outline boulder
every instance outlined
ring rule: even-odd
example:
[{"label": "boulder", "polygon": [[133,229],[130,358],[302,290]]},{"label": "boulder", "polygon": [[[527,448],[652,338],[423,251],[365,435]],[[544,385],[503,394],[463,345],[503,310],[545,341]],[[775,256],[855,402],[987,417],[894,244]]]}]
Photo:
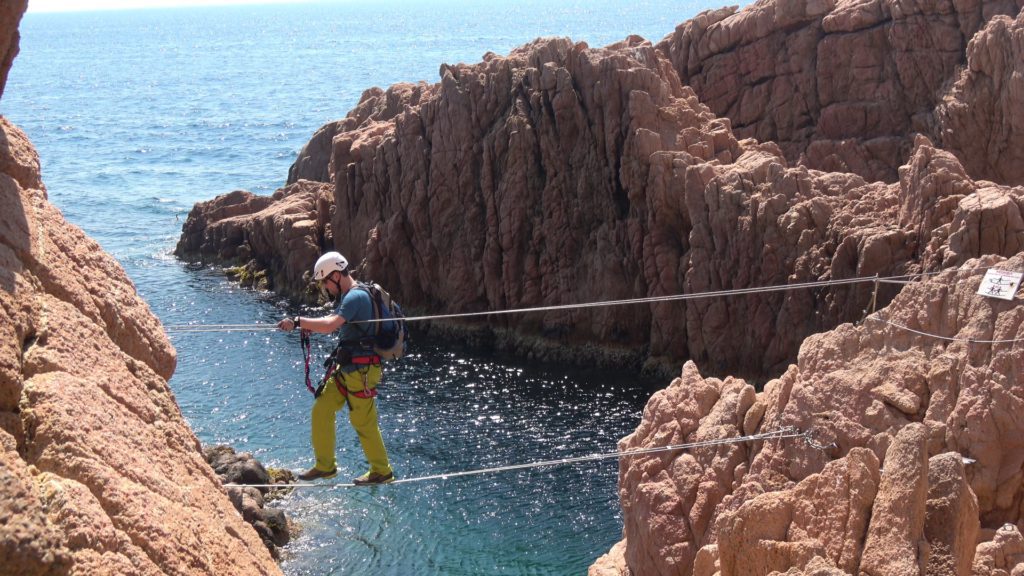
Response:
[{"label": "boulder", "polygon": [[[274,558],[279,558],[281,553],[279,549],[288,543],[291,537],[291,525],[283,510],[267,507],[266,503],[272,496],[277,496],[280,490],[263,487],[227,487],[227,492],[232,503],[246,522],[253,526]],[[278,482],[259,461],[248,452],[238,453],[228,445],[207,446],[203,451],[206,460],[223,484],[262,484],[291,483],[288,479]]]},{"label": "boulder", "polygon": [[928,544],[929,554],[925,574],[931,576],[952,574],[965,576],[970,574],[979,532],[978,503],[968,483],[965,459],[954,453],[948,452],[931,457],[928,464],[928,485],[924,537]]},{"label": "boulder", "polygon": [[884,469],[871,513],[871,519],[866,531],[866,538],[861,556],[860,570],[864,575],[879,576],[885,575],[902,576],[920,575],[922,565],[927,564],[930,556],[929,544],[924,538],[925,511],[928,489],[927,429],[923,424],[912,422],[900,428],[891,441],[885,455]]}]

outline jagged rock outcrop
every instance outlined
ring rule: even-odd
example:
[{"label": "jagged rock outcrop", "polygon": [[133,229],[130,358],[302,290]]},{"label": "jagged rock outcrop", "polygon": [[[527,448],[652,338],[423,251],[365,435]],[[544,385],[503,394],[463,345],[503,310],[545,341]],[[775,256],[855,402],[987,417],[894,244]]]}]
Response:
[{"label": "jagged rock outcrop", "polygon": [[10,0],[0,4],[0,96],[2,96],[8,75],[14,59],[18,53],[20,38],[18,27],[23,14],[27,8],[28,0]]},{"label": "jagged rock outcrop", "polygon": [[[831,274],[887,272],[904,263],[897,258],[858,267],[858,249],[844,244],[841,265],[833,266],[836,238],[850,219],[842,207],[876,189],[859,179],[788,168],[775,147],[734,140],[727,123],[712,116],[648,42],[636,38],[600,50],[558,39],[539,41],[502,58],[491,54],[478,66],[444,66],[440,85],[398,85],[384,92],[370,90],[333,139],[334,195],[306,218],[321,225],[307,232],[306,244],[340,248],[351,260],[363,261],[366,273],[390,288],[411,308],[455,312],[618,299],[826,278]],[[793,314],[790,308],[825,306],[804,296],[787,306],[785,295],[742,301],[736,310],[679,304],[597,309],[494,320],[492,326],[545,337],[556,344],[571,342],[629,349],[634,360],[696,358],[709,364],[762,373],[791,358],[802,336],[837,319],[833,315]],[[282,260],[288,252],[278,243],[273,251],[250,249],[253,223],[268,216],[263,201],[248,200],[250,216],[218,219],[219,206],[238,205],[235,193],[196,208],[186,225],[178,253],[196,251],[210,258],[230,259],[239,246],[263,264]],[[746,317],[750,305],[757,327],[746,342],[725,345],[729,317]],[[862,310],[867,297],[861,290],[840,311]],[[787,228],[766,247],[763,227]],[[277,291],[298,295],[304,286],[274,282]],[[803,229],[814,218],[820,232],[811,240]],[[876,217],[879,205],[862,206],[863,219]],[[837,210],[812,197],[828,191]],[[808,242],[826,244],[808,257]],[[745,236],[734,243],[722,234]],[[279,235],[295,234],[278,225]],[[749,197],[751,190],[771,199]],[[775,326],[781,316],[789,325]]]},{"label": "jagged rock outcrop", "polygon": [[[116,261],[50,205],[39,175],[39,159],[24,133],[0,116],[0,573],[16,575],[101,574],[276,574],[280,571],[254,530],[238,515],[203,456],[197,439],[181,415],[167,382],[175,368],[176,356],[159,323]],[[0,18],[0,40],[13,37],[25,2],[4,3]]]},{"label": "jagged rock outcrop", "polygon": [[406,83],[396,85],[386,92],[376,87],[368,89],[363,93],[357,106],[342,120],[328,123],[319,129],[305,146],[299,151],[297,159],[290,168],[286,184],[292,184],[304,179],[321,182],[332,182],[332,174],[330,170],[330,160],[333,153],[333,138],[339,134],[352,131],[368,123],[386,122],[393,119],[408,106],[417,106],[426,97],[432,94],[432,88],[424,82],[416,84]]},{"label": "jagged rock outcrop", "polygon": [[967,64],[936,110],[939,127],[938,141],[945,147],[956,152],[970,174],[998,182],[1022,184],[1024,180],[1024,121],[1020,112],[1024,107],[1024,12],[1019,12],[1014,20],[1005,16],[995,17],[977,34],[972,38],[967,48]]},{"label": "jagged rock outcrop", "polygon": [[267,287],[301,300],[315,299],[315,293],[309,293],[309,271],[330,234],[326,215],[331,212],[328,202],[330,187],[325,184],[303,180],[280,189],[270,197],[260,196],[244,191],[235,191],[196,205],[187,217],[175,254],[182,258],[211,262],[246,265],[248,275],[265,275]]},{"label": "jagged rock outcrop", "polygon": [[[742,11],[731,8],[703,13],[656,46],[636,37],[599,49],[561,39],[539,40],[502,57],[489,53],[479,65],[442,65],[439,84],[405,84],[368,92],[348,118],[325,127],[303,151],[289,178],[327,179],[333,188],[307,219],[322,224],[306,238],[321,249],[338,248],[408,305],[435,313],[491,310],[904,274],[913,284],[878,283],[492,319],[488,325],[559,344],[617,346],[652,364],[688,360],[679,379],[651,399],[639,429],[620,444],[623,450],[755,433],[788,425],[815,430],[820,446],[790,440],[624,459],[619,474],[626,538],[592,568],[592,575],[1008,574],[1024,572],[1021,503],[1024,499],[1018,369],[1024,360],[1019,346],[985,341],[1024,338],[1017,304],[978,297],[979,265],[1024,270],[1024,189],[1020,188],[1020,1],[763,0]],[[510,345],[548,359],[547,350],[525,339]],[[745,376],[771,380],[759,391]],[[953,339],[923,337],[900,326]]]},{"label": "jagged rock outcrop", "polygon": [[[480,65],[442,66],[440,84],[428,88],[395,87],[378,98],[385,100],[397,92],[410,103],[389,122],[372,121],[334,138],[334,243],[364,261],[368,275],[397,290],[410,307],[446,311],[478,311],[628,298],[651,293],[645,262],[649,170],[658,152],[679,151],[687,162],[732,161],[741,153],[726,124],[709,115],[646,40],[631,38],[620,44],[597,50],[562,39],[539,40],[502,58],[490,53]],[[492,327],[513,327],[522,334],[542,335],[555,342],[575,341],[638,350],[649,341],[651,311],[643,307],[622,307],[494,319]],[[673,232],[685,238],[685,228]]]},{"label": "jagged rock outcrop", "polygon": [[[331,166],[335,185],[329,206],[322,206],[313,219],[327,222],[320,236],[328,246],[340,248],[351,260],[364,262],[365,273],[389,287],[409,308],[462,311],[624,298],[645,293],[642,222],[629,217],[647,212],[643,200],[650,155],[661,149],[688,150],[688,157],[732,161],[740,152],[726,125],[713,118],[678,81],[665,60],[646,42],[634,37],[620,45],[598,50],[562,39],[539,41],[504,58],[491,54],[478,66],[443,66],[441,84],[396,85],[384,92],[370,90],[333,139]],[[516,319],[519,332],[546,335],[558,342],[573,337],[633,349],[647,340],[651,315],[646,309],[599,309],[578,322],[572,312]],[[586,229],[593,233],[583,237],[570,232]],[[277,288],[297,294],[301,286]],[[257,255],[268,260],[279,256],[273,253]],[[507,327],[506,320],[496,320],[496,327]]]},{"label": "jagged rock outcrop", "polygon": [[[848,324],[810,338],[802,345],[797,363],[759,392],[745,380],[702,378],[694,364],[688,362],[680,378],[650,399],[639,429],[620,443],[621,450],[745,435],[792,426],[813,431],[823,449],[792,439],[694,450],[681,455],[633,456],[619,465],[625,529],[620,574],[755,575],[779,574],[954,575],[1010,573],[1024,558],[1020,544],[1024,422],[1019,416],[1023,348],[1011,340],[1024,339],[1024,310],[1017,301],[990,299],[976,294],[985,267],[1024,271],[1024,252],[1009,259],[988,256],[907,286],[890,305],[856,326]],[[939,336],[923,336],[902,327]]]},{"label": "jagged rock outcrop", "polygon": [[972,177],[1013,185],[1024,183],[1019,151],[1024,145],[1018,110],[1024,107],[1024,91],[1020,90],[1021,35],[1021,0],[907,2],[900,0],[761,0],[739,11],[734,7],[706,11],[678,28],[658,45],[671,59],[683,82],[718,116],[729,118],[737,137],[777,142],[789,161],[820,170],[855,173],[869,180],[896,181],[897,171],[911,152],[914,133],[923,134],[964,160]]},{"label": "jagged rock outcrop", "polygon": [[[958,202],[980,188],[993,188],[989,210],[1008,210],[1004,187],[973,179],[957,157],[923,136],[907,136],[937,104],[927,87],[951,77],[971,32],[981,29],[972,61],[1014,86],[1013,64],[991,65],[1010,29],[1001,13],[1017,11],[1012,1],[946,6],[896,6],[881,2],[760,3],[738,13],[731,8],[702,14],[655,47],[636,37],[598,50],[562,39],[539,40],[502,57],[489,53],[479,65],[442,65],[440,84],[404,84],[368,91],[347,118],[321,128],[300,155],[289,176],[331,180],[334,193],[321,195],[303,221],[315,224],[295,231],[278,220],[269,249],[252,247],[255,224],[281,208],[251,201],[250,215],[221,221],[209,205],[196,207],[178,250],[192,258],[227,261],[271,271],[273,290],[294,296],[308,294],[303,275],[317,250],[338,249],[363,266],[363,274],[389,287],[407,308],[433,313],[479,311],[645,297],[935,270],[987,253],[1015,254],[1014,240],[990,250],[999,240],[952,233],[953,219],[988,216]],[[884,306],[899,287],[859,285],[828,290],[757,294],[726,300],[700,300],[491,318],[487,323],[502,345],[535,357],[594,362],[586,347],[615,351],[612,362],[667,366],[692,358],[706,371],[764,378],[784,371],[807,335],[859,318],[872,301]],[[768,143],[735,139],[731,121],[715,117],[699,97],[704,85],[743,101],[751,79],[726,81],[709,71],[800,62],[775,57],[779,43],[843,42],[831,53],[846,56],[862,33],[882,33],[887,41],[864,49],[882,59],[886,82],[901,85],[877,105],[895,107],[874,124],[892,132],[899,145],[879,147],[895,182],[876,182],[848,172],[822,172],[788,162],[797,140]],[[934,34],[960,38],[932,58],[935,70],[913,69],[924,51],[907,42],[934,23]],[[824,72],[814,66],[777,82],[810,83]],[[998,93],[965,86],[958,101],[969,111],[972,97]],[[824,106],[842,117],[868,100]],[[791,108],[769,104],[782,96],[773,95],[761,106],[780,114]],[[832,141],[811,129],[805,136],[812,143]],[[1008,108],[1016,101],[1002,90],[998,105]],[[294,257],[288,242],[303,244],[302,258]],[[847,60],[827,67],[839,75]],[[977,73],[970,87],[986,84]],[[764,134],[744,127],[738,134]],[[837,84],[835,94],[853,94]]]}]

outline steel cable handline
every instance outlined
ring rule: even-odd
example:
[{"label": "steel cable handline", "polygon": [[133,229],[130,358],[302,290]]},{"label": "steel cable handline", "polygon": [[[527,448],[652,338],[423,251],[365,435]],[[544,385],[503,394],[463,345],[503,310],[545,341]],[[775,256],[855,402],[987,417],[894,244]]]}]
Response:
[{"label": "steel cable handline", "polygon": [[[437,474],[396,480],[388,484],[400,484],[436,480],[446,480],[451,478],[561,465],[606,459],[627,457],[690,449],[701,448],[766,440],[794,438],[802,438],[815,448],[823,448],[814,443],[810,431],[801,431],[795,427],[789,426],[765,433],[649,448],[644,448],[535,462]],[[227,488],[276,488],[283,489],[316,487],[330,489],[356,487],[354,483],[290,483],[288,484],[223,484]]]},{"label": "steel cable handline", "polygon": [[[874,276],[835,280],[828,280],[769,286],[710,291],[695,293],[593,302],[588,303],[557,305],[503,310],[417,316],[405,317],[406,322],[462,318],[534,312],[557,311],[621,305],[680,301],[713,297],[742,295],[862,283],[903,283],[899,281],[934,273],[916,273],[886,277]],[[179,332],[226,332],[275,330],[277,325],[265,324],[186,324],[165,326],[165,330]],[[383,322],[388,320],[373,319],[351,322],[354,324]]]},{"label": "steel cable handline", "polygon": [[1010,339],[986,340],[970,338],[944,336],[915,329],[904,325],[880,318],[870,316],[865,319],[885,324],[922,336],[929,337],[950,342],[962,342],[972,344],[1009,344],[1024,341],[1024,337],[1020,338]]},{"label": "steel cable handline", "polygon": [[210,324],[196,325],[169,325],[164,327],[165,331],[180,333],[195,333],[236,332],[256,332],[277,330],[276,325],[272,324],[228,325]]}]

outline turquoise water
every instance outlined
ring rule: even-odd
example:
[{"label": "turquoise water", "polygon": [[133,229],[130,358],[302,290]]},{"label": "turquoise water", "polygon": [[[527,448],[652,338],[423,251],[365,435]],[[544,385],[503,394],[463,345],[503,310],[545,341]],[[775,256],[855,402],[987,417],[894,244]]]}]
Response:
[{"label": "turquoise water", "polygon": [[[170,255],[191,204],[240,187],[265,194],[282,185],[296,152],[321,124],[346,115],[365,88],[403,81],[437,81],[440,63],[477,62],[488,51],[503,53],[538,36],[563,35],[598,47],[635,33],[657,41],[704,6],[686,2],[564,2],[555,7],[543,2],[382,2],[26,15],[21,25],[22,49],[10,74],[0,111],[26,131],[39,151],[50,200],[121,262],[164,324],[272,322],[294,310],[274,295],[237,288],[215,270],[194,270]],[[305,530],[287,550],[283,568],[287,574],[580,574],[622,536],[614,459],[601,462],[359,490],[317,490],[292,495],[282,505]],[[388,369],[381,397],[381,427],[397,474],[406,477],[613,451],[617,440],[635,428],[652,387],[628,374],[586,372],[470,352],[445,343],[420,341],[413,356]],[[301,356],[297,338],[279,333],[172,334],[180,362],[171,383],[184,414],[203,443],[227,443],[252,452],[269,465],[298,469],[310,466],[308,409],[312,402],[301,380]],[[339,416],[339,458],[343,479],[363,473],[364,460],[344,415]]]}]

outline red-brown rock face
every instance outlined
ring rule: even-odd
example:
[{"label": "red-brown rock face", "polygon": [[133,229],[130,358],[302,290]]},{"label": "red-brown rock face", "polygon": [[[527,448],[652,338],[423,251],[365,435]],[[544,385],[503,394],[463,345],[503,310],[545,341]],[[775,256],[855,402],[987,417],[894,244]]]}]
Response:
[{"label": "red-brown rock face", "polygon": [[[538,41],[503,58],[492,55],[476,66],[444,67],[440,85],[398,85],[385,92],[369,91],[347,120],[327,126],[311,142],[291,172],[309,175],[325,135],[333,134],[334,197],[319,196],[314,211],[293,217],[312,224],[300,231],[277,225],[278,239],[257,249],[253,219],[264,220],[283,208],[267,208],[263,200],[231,195],[197,207],[186,226],[178,253],[245,262],[250,255],[265,269],[293,268],[288,281],[272,283],[281,293],[302,294],[300,269],[314,259],[294,260],[284,236],[311,247],[338,248],[412,307],[434,312],[465,312],[655,296],[898,271],[907,267],[914,251],[896,225],[898,187],[864,183],[860,178],[789,168],[776,147],[733,139],[728,122],[715,119],[649,44],[633,38],[620,45],[595,50],[563,40]],[[691,357],[710,367],[760,374],[784,367],[805,335],[861,314],[871,290],[851,290],[838,293],[775,294],[734,300],[607,308],[497,319],[493,325],[562,342],[631,349],[634,360],[673,361]],[[730,327],[737,317],[752,325],[738,335]]]},{"label": "red-brown rock face", "polygon": [[3,166],[18,167],[0,174],[0,572],[6,574],[193,574],[267,574],[279,571],[257,535],[235,511],[202,454],[198,441],[181,415],[166,381],[175,370],[175,354],[161,327],[118,264],[49,204],[38,178],[38,159],[24,135],[2,118]]},{"label": "red-brown rock face", "polygon": [[[275,291],[303,295],[302,275],[317,250],[339,249],[412,308],[431,313],[478,311],[644,297],[929,270],[955,265],[984,253],[1015,254],[1015,242],[955,233],[953,219],[983,216],[973,207],[956,204],[979,187],[957,157],[922,137],[908,137],[913,123],[895,117],[935,108],[929,87],[950,76],[964,50],[928,55],[907,41],[926,27],[933,34],[960,38],[983,26],[969,56],[980,72],[959,83],[958,99],[946,99],[944,142],[956,131],[965,142],[978,137],[951,124],[971,122],[974,99],[989,96],[1000,110],[1014,106],[1014,91],[985,91],[986,78],[997,77],[1015,86],[1012,31],[1020,27],[994,14],[1014,8],[1006,3],[909,8],[882,4],[761,3],[734,15],[731,9],[705,14],[685,24],[656,49],[638,38],[598,50],[564,40],[540,40],[503,58],[492,54],[476,65],[442,66],[440,84],[406,84],[368,91],[347,118],[323,127],[303,150],[288,177],[333,181],[333,194],[317,196],[316,207],[303,218],[293,200],[286,209],[308,225],[294,231],[277,226],[275,240],[261,240],[246,219],[265,208],[262,200],[248,200],[250,216],[217,224],[216,210],[197,208],[178,253],[245,263],[270,271]],[[870,285],[854,287],[496,318],[491,328],[510,328],[531,344],[519,350],[551,358],[550,347],[568,343],[624,350],[629,361],[663,365],[692,358],[710,372],[765,376],[784,371],[805,336],[860,317],[873,297]],[[749,100],[748,80],[719,78],[720,71],[783,62],[796,67],[801,58],[776,59],[778,45],[798,42],[812,27],[817,54],[830,42],[861,43],[860,33],[884,33],[886,42],[862,48],[885,60],[886,82],[901,87],[873,107],[891,109],[872,125],[899,136],[875,136],[857,149],[876,149],[899,181],[884,185],[847,173],[823,173],[787,162],[801,139],[782,139],[782,147],[734,138],[731,122],[714,117],[696,95],[711,90]],[[813,66],[764,87],[819,78],[819,92],[830,74],[845,74],[845,60],[824,68]],[[816,107],[843,116],[867,99]],[[1015,150],[1016,131],[1004,130],[997,150]],[[763,135],[755,126],[783,123],[743,121],[739,134]],[[992,164],[1014,166],[1013,153],[991,153]],[[807,98],[786,97],[787,106],[763,105],[781,114]],[[804,136],[815,143],[839,142],[812,129]],[[829,89],[852,99],[849,79]],[[898,290],[889,285],[877,295],[883,306]],[[846,44],[830,48],[837,59],[852,52]],[[934,69],[913,67],[926,55]],[[264,220],[282,208],[269,208],[256,218]],[[680,84],[677,68],[696,89]],[[1003,214],[1012,202],[988,208]],[[304,245],[300,259],[287,246]],[[208,228],[206,241],[195,233]]]},{"label": "red-brown rock face", "polygon": [[[688,163],[731,162],[741,153],[726,124],[714,118],[678,80],[666,61],[646,42],[633,38],[620,45],[595,50],[566,40],[541,40],[502,58],[490,54],[481,65],[442,66],[442,82],[432,87],[395,87],[379,97],[383,102],[400,94],[402,101],[420,100],[387,121],[369,121],[334,138],[335,212],[331,220],[334,244],[364,260],[370,275],[396,290],[412,306],[433,310],[477,311],[584,302],[658,294],[648,270],[653,249],[665,241],[650,238],[652,220],[663,217],[652,212],[651,170],[677,162],[681,171]],[[500,319],[496,326],[510,325],[523,333],[637,349],[650,340],[652,312],[648,307],[621,307]],[[686,245],[687,222],[675,217],[671,241]]]},{"label": "red-brown rock face", "polygon": [[1019,119],[1005,122],[1024,106],[1024,93],[1020,89],[1021,46],[1019,17],[1015,24],[1001,15],[1018,16],[1021,0],[906,2],[898,0],[762,0],[739,12],[735,7],[709,11],[681,25],[658,46],[669,55],[680,77],[716,115],[729,118],[738,137],[778,142],[788,159],[816,169],[857,173],[869,180],[895,181],[897,168],[908,158],[915,133],[925,134],[964,160],[972,177],[1010,184],[1024,183],[1019,153],[1024,141]]},{"label": "red-brown rock face", "polygon": [[[159,324],[117,262],[61,215],[49,202],[39,175],[39,159],[24,133],[0,117],[0,573],[21,576],[51,574],[279,574],[279,570],[255,532],[234,509],[202,454],[198,441],[182,417],[166,381],[175,369],[176,355]],[[0,28],[6,28],[12,3],[3,3]],[[0,46],[17,34],[0,30]]]},{"label": "red-brown rock face", "polygon": [[19,38],[18,26],[27,6],[27,0],[9,0],[0,4],[0,95],[2,95],[11,66],[19,50]]},{"label": "red-brown rock face", "polygon": [[[749,434],[789,426],[814,429],[829,450],[789,440],[623,460],[620,476],[626,538],[593,567],[592,574],[744,576],[755,574],[1009,574],[1024,556],[1020,401],[1021,346],[981,341],[1024,338],[1017,304],[975,296],[982,265],[1024,270],[1024,192],[1021,173],[1020,2],[774,1],[701,14],[656,47],[636,38],[598,50],[564,40],[539,40],[504,57],[489,54],[477,65],[441,66],[441,82],[367,91],[354,112],[317,132],[289,176],[330,181],[330,196],[317,196],[303,245],[339,249],[410,306],[434,313],[493,310],[927,272],[911,284],[880,283],[499,318],[490,324],[557,344],[617,346],[650,363],[686,363],[681,378],[652,398],[637,431],[621,443],[625,449]],[[224,228],[197,213],[196,229],[210,229],[208,255],[222,249],[221,237],[260,263],[279,256],[250,249],[253,225],[273,212],[265,207]],[[734,375],[777,376],[760,391]],[[957,339],[925,338],[886,322]]]},{"label": "red-brown rock face", "polygon": [[253,263],[245,273],[265,275],[269,287],[299,299],[308,298],[309,270],[319,255],[327,225],[318,215],[328,213],[326,206],[330,190],[329,185],[303,180],[279,190],[271,197],[260,197],[244,191],[236,191],[196,205],[185,222],[176,252],[179,257],[221,262]]},{"label": "red-brown rock face", "polygon": [[[1006,574],[1021,558],[1020,540],[1024,419],[1019,418],[1023,348],[1013,340],[1024,339],[1024,310],[1019,304],[975,295],[986,266],[1024,271],[1024,252],[1012,258],[987,257],[906,287],[887,308],[871,315],[861,326],[845,325],[805,340],[797,363],[758,393],[743,380],[703,378],[690,362],[680,378],[650,400],[638,431],[622,441],[621,450],[744,435],[791,426],[814,430],[818,442],[836,444],[823,450],[794,439],[697,450],[674,457],[652,456],[625,458],[619,470],[625,525],[624,562],[632,574],[754,575],[759,574]],[[943,337],[921,336],[896,325]]]},{"label": "red-brown rock face", "polygon": [[[330,165],[335,191],[308,219],[324,225],[309,236],[311,244],[339,248],[351,260],[364,262],[364,274],[381,282],[411,307],[434,311],[474,311],[634,297],[648,292],[645,264],[649,211],[645,194],[652,155],[665,151],[683,151],[683,162],[732,161],[740,151],[726,124],[714,119],[679,82],[667,62],[648,43],[635,38],[607,49],[592,49],[563,40],[538,41],[503,58],[491,54],[481,65],[443,66],[441,84],[396,85],[385,92],[371,90],[346,120],[324,128],[307,146],[292,171],[292,177],[317,175],[314,165],[328,135],[333,134]],[[634,360],[650,332],[651,310],[638,307],[597,309],[591,312],[524,316],[513,321],[519,333],[547,335],[557,343],[570,338],[632,349]],[[269,253],[251,249],[260,265],[282,256],[279,248]],[[247,232],[217,233],[237,244],[249,244]],[[197,209],[194,227],[185,230],[214,229]],[[276,289],[295,294],[303,287],[274,282]],[[207,241],[211,248],[200,252],[216,256],[220,248]],[[686,229],[673,232],[684,243]]]},{"label": "red-brown rock face", "polygon": [[1014,19],[1004,16],[995,17],[977,34],[972,38],[967,48],[967,64],[956,78],[955,84],[945,95],[937,110],[937,117],[940,129],[938,137],[943,146],[956,152],[972,175],[998,182],[1024,184],[1024,120],[1019,112],[1024,108],[1024,11]]}]

